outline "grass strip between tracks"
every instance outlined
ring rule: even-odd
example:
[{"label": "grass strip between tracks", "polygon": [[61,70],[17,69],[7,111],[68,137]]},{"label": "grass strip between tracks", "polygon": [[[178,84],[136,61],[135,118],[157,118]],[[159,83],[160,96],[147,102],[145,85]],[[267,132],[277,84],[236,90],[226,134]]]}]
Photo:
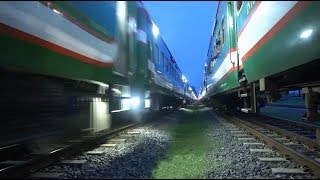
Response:
[{"label": "grass strip between tracks", "polygon": [[207,119],[201,115],[201,110],[195,107],[191,107],[186,113],[188,113],[188,118],[182,119],[176,124],[167,128],[167,132],[172,136],[172,142],[170,148],[166,157],[159,162],[157,167],[153,170],[152,175],[153,178],[158,178],[162,179],[167,178],[206,178],[204,175],[204,171],[206,164],[206,156],[210,150],[213,146],[213,144],[209,142],[208,135],[208,131],[209,123]]}]

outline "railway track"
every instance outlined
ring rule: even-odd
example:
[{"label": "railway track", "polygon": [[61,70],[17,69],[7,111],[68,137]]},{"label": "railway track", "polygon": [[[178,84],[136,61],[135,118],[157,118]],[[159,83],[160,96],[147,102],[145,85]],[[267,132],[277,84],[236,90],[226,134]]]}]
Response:
[{"label": "railway track", "polygon": [[113,178],[144,177],[150,177],[149,173],[153,169],[147,170],[144,168],[153,168],[155,164],[164,152],[168,145],[168,138],[163,134],[155,127],[158,125],[162,126],[167,121],[172,121],[172,115],[175,113],[171,113],[165,116],[165,119],[161,118],[145,123],[138,124],[127,129],[124,129],[105,139],[86,149],[82,148],[82,150],[73,155],[66,156],[62,159],[33,173],[29,174],[28,178],[38,179],[39,178],[85,178]]},{"label": "railway track", "polygon": [[[93,135],[84,135],[76,139],[70,140],[65,144],[54,144],[49,147],[51,148],[43,149],[39,149],[39,151],[30,151],[30,149],[26,147],[26,144],[18,143],[10,145],[0,148],[1,159],[0,160],[0,178],[21,178],[26,177],[40,169],[49,165],[57,162],[64,158],[72,155],[77,154],[81,151],[97,146],[104,143],[107,140],[120,133],[142,125],[158,121],[160,118],[152,119],[151,118],[143,122],[127,124],[120,127],[105,131],[102,131]],[[167,112],[160,114],[159,118],[160,117],[171,112]]]},{"label": "railway track", "polygon": [[138,125],[137,123],[133,124],[130,124],[126,126],[92,136],[83,137],[82,139],[68,141],[71,143],[67,145],[62,145],[55,149],[45,153],[41,153],[30,154],[26,153],[21,157],[15,158],[12,155],[13,154],[21,153],[25,150],[23,146],[18,144],[4,148],[2,152],[12,151],[10,157],[12,157],[15,159],[11,160],[10,159],[1,162],[0,177],[3,178],[19,178],[27,176],[32,173],[39,169],[49,165],[61,159],[61,157],[69,155],[76,153],[81,149],[85,149],[89,148],[111,136],[122,131],[132,128]]},{"label": "railway track", "polygon": [[[314,142],[299,134],[291,132],[269,124],[260,123],[259,119],[253,120],[252,116],[248,121],[232,115],[220,113],[215,111],[217,113],[227,121],[235,125],[240,128],[235,128],[230,131],[232,133],[239,139],[237,140],[243,141],[247,143],[247,145],[253,145],[264,144],[270,149],[252,149],[253,151],[264,152],[268,153],[269,152],[276,151],[287,157],[285,158],[276,157],[268,158],[261,157],[260,160],[263,161],[284,161],[291,160],[299,164],[301,168],[289,169],[291,168],[274,167],[270,169],[275,172],[280,171],[290,173],[302,173],[309,172],[314,175],[320,177],[320,154],[316,144],[310,142]],[[249,142],[253,140],[259,140],[259,142]],[[238,130],[243,129],[243,132]],[[311,128],[309,127],[303,127],[306,128]]]},{"label": "railway track", "polygon": [[241,119],[245,119],[250,122],[276,132],[284,136],[286,136],[293,140],[297,141],[313,149],[319,150],[320,149],[319,145],[320,131],[320,127],[315,125],[293,121],[274,118],[263,115],[249,115],[241,114]]}]

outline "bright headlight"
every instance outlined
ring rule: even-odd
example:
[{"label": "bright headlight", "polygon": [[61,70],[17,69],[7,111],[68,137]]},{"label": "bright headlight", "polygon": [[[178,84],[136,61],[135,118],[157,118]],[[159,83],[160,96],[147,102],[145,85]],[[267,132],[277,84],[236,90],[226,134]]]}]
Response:
[{"label": "bright headlight", "polygon": [[134,109],[137,108],[140,104],[140,98],[138,97],[133,97],[130,99],[130,103],[133,109],[134,107]]}]

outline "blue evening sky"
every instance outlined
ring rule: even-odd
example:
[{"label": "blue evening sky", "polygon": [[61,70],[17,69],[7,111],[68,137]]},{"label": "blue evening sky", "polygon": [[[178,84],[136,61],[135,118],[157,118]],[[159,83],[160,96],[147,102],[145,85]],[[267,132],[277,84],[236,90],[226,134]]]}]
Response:
[{"label": "blue evening sky", "polygon": [[214,21],[218,1],[142,1],[146,7],[153,21],[159,28],[160,34],[169,48],[182,72],[186,77],[190,86],[194,86],[196,88],[197,96],[203,79],[204,71],[204,66]]}]

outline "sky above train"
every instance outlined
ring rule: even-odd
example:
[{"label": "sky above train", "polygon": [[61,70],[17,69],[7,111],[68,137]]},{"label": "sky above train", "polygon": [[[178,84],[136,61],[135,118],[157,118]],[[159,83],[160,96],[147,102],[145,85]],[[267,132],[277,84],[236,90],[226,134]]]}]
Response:
[{"label": "sky above train", "polygon": [[153,21],[159,28],[159,33],[163,38],[174,57],[178,65],[187,79],[190,86],[194,86],[198,94],[203,80],[204,70],[204,65],[207,54],[215,16],[218,1],[142,1],[146,7]]}]

